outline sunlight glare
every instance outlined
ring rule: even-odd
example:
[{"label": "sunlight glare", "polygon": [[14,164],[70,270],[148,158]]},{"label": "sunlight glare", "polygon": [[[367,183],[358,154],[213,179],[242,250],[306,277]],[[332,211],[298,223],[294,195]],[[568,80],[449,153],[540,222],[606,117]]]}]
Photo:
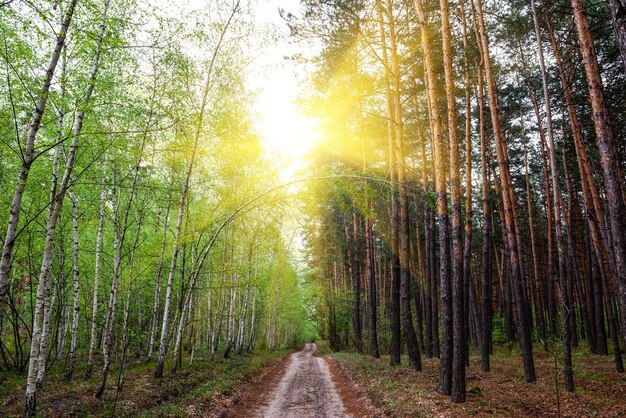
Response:
[{"label": "sunlight glare", "polygon": [[293,74],[289,76],[287,67],[282,72],[286,77],[277,77],[266,82],[263,91],[258,97],[257,106],[260,133],[264,147],[271,157],[288,160],[293,163],[302,159],[307,152],[311,150],[315,142],[315,127],[313,121],[304,116],[295,101],[298,90],[297,80]]}]

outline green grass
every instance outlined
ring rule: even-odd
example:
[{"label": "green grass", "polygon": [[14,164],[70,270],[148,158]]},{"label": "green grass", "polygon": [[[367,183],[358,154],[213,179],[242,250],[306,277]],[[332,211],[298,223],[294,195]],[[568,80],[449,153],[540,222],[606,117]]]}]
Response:
[{"label": "green grass", "polygon": [[[152,377],[157,363],[137,360],[131,362],[125,372],[125,384],[116,404],[114,399],[118,370],[113,366],[106,392],[101,400],[96,400],[94,396],[95,391],[100,382],[99,369],[95,369],[94,378],[84,380],[84,369],[77,370],[72,381],[68,383],[63,380],[63,366],[57,363],[47,374],[44,386],[38,393],[37,406],[42,416],[138,416],[145,417],[162,416],[185,417],[193,413],[199,415],[210,406],[212,400],[218,395],[228,395],[238,384],[256,374],[264,367],[288,354],[292,350],[257,350],[251,354],[233,355],[227,360],[220,353],[211,358],[210,353],[199,353],[191,367],[186,360],[177,373],[170,373],[171,364],[166,363],[165,376],[159,379]],[[0,378],[0,402],[1,416],[20,416],[23,410],[23,398],[25,386],[25,376],[12,373],[1,373]]]}]

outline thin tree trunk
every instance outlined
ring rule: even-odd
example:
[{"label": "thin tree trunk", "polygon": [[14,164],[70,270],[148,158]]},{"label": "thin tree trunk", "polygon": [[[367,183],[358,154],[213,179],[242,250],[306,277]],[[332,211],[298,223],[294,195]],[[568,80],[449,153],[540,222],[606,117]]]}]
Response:
[{"label": "thin tree trunk", "polygon": [[565,252],[563,246],[562,223],[562,210],[559,198],[561,194],[558,178],[558,173],[550,99],[541,35],[535,1],[531,0],[531,5],[539,62],[542,78],[544,101],[544,108],[546,119],[549,144],[549,155],[553,197],[554,220],[558,261],[558,274],[561,291],[561,304],[563,324],[562,325],[563,355],[565,382],[565,389],[571,392],[574,390],[571,348],[572,342],[569,316],[571,312],[570,300],[567,296],[568,283],[569,279],[565,271]]},{"label": "thin tree trunk", "polygon": [[[488,154],[487,150],[491,148],[489,137],[487,133],[485,117],[485,104],[483,74],[484,63],[481,58],[478,68],[478,92],[479,114],[479,124],[481,144],[481,199],[483,215],[482,236],[483,234],[482,251],[482,310],[481,351],[481,371],[490,372],[490,360],[492,333],[492,260],[491,227],[491,212],[489,200],[490,183],[487,158]],[[474,11],[472,11],[477,38],[478,32]],[[480,40],[478,43],[480,49]]]},{"label": "thin tree trunk", "polygon": [[446,184],[445,156],[446,142],[443,134],[442,119],[437,92],[434,60],[431,49],[430,31],[424,10],[422,0],[414,0],[414,5],[418,14],[425,70],[427,75],[427,90],[434,148],[434,166],[441,168],[436,171],[435,186],[437,197],[437,207],[439,222],[440,260],[440,286],[442,334],[439,392],[448,395],[452,393],[453,342],[452,285],[451,281],[450,238],[447,197]]},{"label": "thin tree trunk", "polygon": [[169,338],[168,334],[170,309],[172,301],[172,290],[178,255],[180,248],[180,239],[183,216],[190,180],[193,170],[194,163],[204,121],[209,92],[211,88],[214,66],[226,34],[235,15],[239,9],[240,0],[237,0],[232,9],[228,19],[224,24],[217,43],[210,60],[203,90],[203,94],[198,117],[195,128],[195,132],[190,156],[187,167],[181,195],[179,201],[178,213],[171,261],[168,278],[162,324],[157,367],[154,376],[157,377],[162,377],[167,353]]},{"label": "thin tree trunk", "polygon": [[421,370],[421,357],[415,329],[413,325],[411,310],[410,271],[409,267],[410,255],[410,226],[406,178],[406,164],[404,152],[402,112],[400,90],[400,73],[397,52],[395,24],[393,13],[393,0],[387,0],[387,14],[389,30],[392,87],[394,131],[393,151],[395,155],[399,193],[399,203],[400,219],[398,235],[398,257],[400,268],[400,300],[402,321],[409,359],[409,366],[417,370]]},{"label": "thin tree trunk", "polygon": [[[457,113],[452,50],[448,0],[440,0],[444,69],[446,84],[447,107],[449,142],[450,180],[452,215],[452,298],[451,302],[453,327],[452,332],[453,336],[452,347],[452,373],[451,396],[453,402],[465,402],[466,395],[465,384],[465,347],[466,343],[465,328],[465,305],[464,284],[462,227],[461,210],[461,191],[459,149],[459,141],[457,129]],[[444,382],[440,381],[440,388]]]},{"label": "thin tree trunk", "polygon": [[159,259],[156,271],[156,279],[152,312],[150,331],[148,354],[148,359],[151,359],[153,353],[157,327],[158,315],[160,300],[161,280],[165,255],[165,251],[167,244],[167,239],[169,220],[170,208],[171,210],[172,197],[173,181],[172,181],[169,188],[168,199],[163,225],[163,236]]},{"label": "thin tree trunk", "polygon": [[[399,254],[399,209],[396,194],[397,162],[394,150],[394,114],[391,83],[389,79],[389,71],[385,71],[385,89],[387,112],[387,132],[389,147],[389,173],[392,186],[391,201],[390,231],[391,263],[391,298],[390,302],[391,324],[391,351],[390,364],[393,366],[399,365],[401,361],[400,357],[401,351],[401,321],[400,290],[401,286]],[[383,16],[383,10],[389,7],[388,1],[383,5],[382,0],[378,4],[379,24],[382,47],[382,57],[385,65],[389,65],[388,49]],[[389,12],[385,10],[385,15]]]},{"label": "thin tree trunk", "polygon": [[432,248],[432,232],[430,228],[430,222],[432,215],[427,198],[429,186],[428,182],[425,143],[423,130],[418,128],[418,138],[420,143],[422,171],[423,204],[424,232],[424,277],[425,307],[424,311],[425,315],[426,341],[425,353],[427,357],[431,358],[434,354],[434,346],[435,342],[433,332],[435,313],[435,308],[432,303],[433,295],[433,288],[432,279],[434,267],[432,264],[435,255],[431,256]]},{"label": "thin tree trunk", "polygon": [[79,278],[79,238],[78,209],[76,196],[73,187],[69,194],[72,202],[73,240],[73,272],[72,276],[73,284],[73,307],[70,349],[69,354],[68,362],[65,373],[65,379],[70,381],[73,375],[76,359],[76,353],[77,333],[79,317],[79,291],[80,287]]},{"label": "thin tree trunk", "polygon": [[[61,184],[51,206],[46,227],[46,239],[39,278],[39,284],[37,294],[37,306],[41,307],[39,300],[50,277],[50,271],[52,260],[52,247],[58,218],[60,214],[65,194],[68,188],[76,156],[77,146],[84,120],[85,110],[81,110],[77,113],[75,121],[71,145],[65,166],[65,170]],[[39,322],[39,315],[35,311],[31,344],[31,356],[27,381],[25,408],[25,415],[34,415],[36,411],[36,377],[38,373],[36,362],[37,357],[41,356],[39,337],[47,332],[48,324],[44,319],[43,324]],[[110,0],[106,0],[104,8],[103,17],[99,30],[94,59],[88,80],[88,84],[83,99],[84,106],[88,105],[95,86],[95,81],[99,66],[105,27],[105,23]]]},{"label": "thin tree trunk", "polygon": [[514,297],[520,336],[520,341],[526,382],[532,382],[536,381],[534,362],[532,352],[531,327],[525,306],[525,298],[523,282],[521,275],[519,258],[521,253],[518,247],[515,231],[515,225],[513,205],[515,205],[509,168],[506,157],[506,141],[499,117],[499,110],[495,78],[491,66],[488,40],[483,15],[482,0],[476,0],[480,36],[482,45],[481,50],[485,67],[491,115],[500,172],[500,179],[503,191],[503,198],[505,217],[505,227],[511,271],[511,280],[512,292]]},{"label": "thin tree trunk", "polygon": [[[530,185],[530,177],[528,160],[527,141],[525,135],[523,121],[524,119],[523,110],[520,116],[520,121],[522,128],[522,138],[524,142],[524,154],[525,176],[525,182],[527,198],[528,222],[531,244],[531,250],[533,265],[533,281],[535,289],[534,290],[537,295],[541,293],[539,278],[539,254],[538,256],[535,234],[535,225],[533,213],[532,198],[532,191]],[[539,332],[539,337],[543,342],[543,346],[547,348],[545,321],[543,315],[543,307],[540,302],[541,298],[537,296],[537,300],[535,306],[536,315],[538,316]]]},{"label": "thin tree trunk", "polygon": [[[23,153],[21,169],[12,201],[7,231],[4,237],[0,266],[0,309],[3,308],[5,295],[8,291],[8,283],[10,274],[13,250],[16,240],[22,200],[31,166],[35,158],[35,141],[46,108],[49,91],[56,68],[64,47],[67,33],[75,11],[77,0],[72,0],[68,7],[56,39],[56,42],[37,101],[35,111],[32,119],[27,127],[26,142]],[[34,415],[36,408],[34,394],[26,405],[26,415]]]},{"label": "thin tree trunk", "polygon": [[[255,342],[254,341],[256,333],[255,331],[256,327],[256,316],[257,294],[258,287],[255,283],[254,289],[254,293],[252,299],[252,308],[251,323],[248,342],[248,347],[247,351],[251,351],[254,347]],[[258,267],[256,271],[258,272]],[[256,275],[257,273],[255,273],[255,277]]]},{"label": "thin tree trunk", "polygon": [[[134,269],[136,252],[140,240],[144,214],[143,209],[140,209],[136,220],[136,227],[134,241],[130,250],[129,263],[129,287],[127,293],[127,298],[124,313],[124,318],[122,332],[122,355],[116,391],[116,400],[124,385],[124,373],[126,362],[128,346],[130,344],[129,329],[129,324],[130,310],[132,298],[134,281]],[[136,278],[138,278],[141,274],[141,269],[139,266]]]},{"label": "thin tree trunk", "polygon": [[[472,234],[473,224],[472,185],[472,140],[471,85],[470,66],[468,54],[469,44],[468,39],[465,7],[463,2],[460,2],[460,8],[463,32],[464,59],[465,87],[465,181],[466,188],[465,193],[466,214],[465,225],[465,240],[463,248],[464,252],[463,257],[463,278],[465,289],[467,295],[464,299],[465,304],[464,309],[468,313],[472,312],[477,315],[471,315],[479,327],[479,318],[477,314],[477,304],[473,287],[472,270]],[[466,341],[470,341],[467,337],[469,332],[469,314],[465,319],[465,331]],[[466,366],[469,366],[469,348],[466,344],[465,349],[465,356]],[[475,344],[479,341],[474,340]],[[478,333],[475,337],[479,337]]]},{"label": "thin tree trunk", "polygon": [[106,184],[108,157],[108,150],[106,150],[102,178],[100,197],[99,216],[95,252],[95,267],[92,304],[91,329],[88,361],[85,378],[91,378],[93,374],[94,354],[96,343],[97,324],[98,298],[100,267],[101,252],[103,228],[103,224],[105,213]]},{"label": "thin tree trunk", "polygon": [[613,134],[605,101],[602,82],[595,49],[584,5],[582,0],[572,0],[572,4],[582,58],[589,90],[589,97],[593,113],[593,118],[605,188],[606,198],[609,208],[609,217],[611,221],[611,230],[613,238],[616,281],[618,289],[618,299],[621,309],[622,330],[626,328],[626,208],[623,195],[617,156]]},{"label": "thin tree trunk", "polygon": [[[109,303],[106,318],[106,324],[103,335],[103,365],[101,383],[95,395],[99,399],[105,391],[111,362],[112,348],[112,336],[115,325],[115,318],[118,300],[118,286],[121,273],[121,262],[124,254],[123,247],[128,227],[128,219],[130,211],[134,198],[137,185],[139,178],[147,136],[144,135],[141,143],[139,156],[134,168],[133,180],[129,192],[122,219],[118,219],[117,208],[118,202],[113,202],[114,213],[113,217],[115,224],[114,256],[113,277],[109,299]],[[115,189],[112,194],[115,196]]]}]

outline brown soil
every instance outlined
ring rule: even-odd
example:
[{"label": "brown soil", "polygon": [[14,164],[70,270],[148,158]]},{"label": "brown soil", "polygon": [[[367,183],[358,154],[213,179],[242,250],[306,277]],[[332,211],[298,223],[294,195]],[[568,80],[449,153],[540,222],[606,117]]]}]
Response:
[{"label": "brown soil", "polygon": [[308,344],[303,350],[284,359],[251,381],[240,386],[230,398],[223,401],[219,408],[212,408],[212,412],[204,415],[208,417],[296,417],[300,418],[311,417],[352,417],[356,418],[375,417],[384,415],[369,400],[362,389],[355,385],[348,372],[329,357],[320,358],[314,355],[317,349],[316,345]]},{"label": "brown soil", "polygon": [[350,373],[348,370],[331,357],[327,356],[324,358],[328,364],[335,384],[341,397],[345,409],[348,413],[356,418],[381,417],[385,415],[382,410],[374,406],[364,390],[352,380]]},{"label": "brown soil", "polygon": [[275,364],[268,367],[251,380],[240,385],[227,397],[219,397],[214,399],[210,408],[212,410],[204,413],[203,417],[211,418],[215,417],[224,418],[232,418],[252,416],[262,407],[266,405],[261,402],[279,383],[287,368],[290,362],[290,356],[286,356]]}]

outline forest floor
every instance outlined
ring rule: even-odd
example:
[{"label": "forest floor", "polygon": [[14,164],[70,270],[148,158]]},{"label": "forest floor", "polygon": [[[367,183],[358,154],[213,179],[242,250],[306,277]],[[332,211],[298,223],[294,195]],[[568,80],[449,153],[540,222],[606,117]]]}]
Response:
[{"label": "forest floor", "polygon": [[[594,355],[583,349],[574,352],[575,393],[569,393],[564,390],[560,363],[562,358],[557,354],[559,366],[555,368],[555,357],[535,346],[535,363],[538,381],[534,384],[525,384],[520,354],[514,350],[499,347],[491,358],[491,373],[480,372],[480,358],[477,354],[470,357],[470,367],[467,371],[467,403],[453,404],[448,396],[437,394],[439,360],[422,357],[423,368],[421,373],[405,367],[389,367],[389,356],[384,356],[380,359],[374,359],[370,356],[351,353],[332,353],[339,366],[372,401],[376,406],[383,409],[386,415],[402,417],[450,417],[481,416],[518,417],[590,417],[626,417],[626,374],[614,372],[612,357]],[[558,398],[555,381],[557,374],[559,383]],[[408,364],[408,358],[403,358],[403,364]]]},{"label": "forest floor", "polygon": [[[472,354],[467,375],[467,403],[453,404],[448,397],[437,393],[438,373],[438,360],[422,357],[423,370],[418,372],[405,367],[390,367],[388,355],[378,359],[354,353],[331,353],[322,341],[320,352],[313,343],[290,355],[290,350],[257,351],[253,354],[234,355],[228,360],[219,355],[196,358],[192,366],[185,364],[182,370],[159,379],[152,378],[155,363],[136,360],[126,370],[124,388],[115,403],[116,374],[112,374],[105,395],[99,401],[93,395],[99,382],[99,375],[87,380],[83,379],[84,369],[78,369],[72,382],[64,382],[60,365],[53,365],[38,396],[38,408],[43,417],[95,416],[184,417],[328,417],[456,417],[475,416],[530,417],[550,416],[585,417],[594,416],[609,417],[626,416],[626,374],[618,374],[612,370],[612,356],[595,356],[582,348],[574,352],[576,392],[568,393],[563,389],[560,365],[556,368],[554,356],[536,347],[535,359],[538,381],[534,384],[524,384],[520,354],[514,349],[499,347],[491,358],[492,373],[480,372],[480,357]],[[24,378],[0,373],[0,417],[21,416],[23,409]],[[555,382],[558,376],[558,392]]]},{"label": "forest floor", "polygon": [[[191,368],[187,362],[175,373],[166,373],[162,379],[152,377],[157,363],[134,360],[124,372],[124,387],[115,402],[115,389],[118,377],[116,373],[111,373],[106,391],[101,400],[96,399],[94,394],[100,382],[99,370],[95,369],[94,378],[84,380],[84,366],[78,367],[86,362],[79,359],[73,381],[67,383],[63,379],[63,369],[57,363],[47,373],[43,388],[38,390],[37,403],[38,410],[43,417],[75,417],[90,416],[107,417],[111,416],[174,417],[203,416],[207,410],[217,409],[243,381],[248,381],[279,363],[293,350],[278,350],[271,352],[257,349],[253,354],[233,355],[228,359],[217,353],[213,359],[208,356],[197,356]],[[24,407],[25,378],[21,376],[0,372],[0,417],[21,417]],[[166,372],[172,367],[166,363]]]}]

